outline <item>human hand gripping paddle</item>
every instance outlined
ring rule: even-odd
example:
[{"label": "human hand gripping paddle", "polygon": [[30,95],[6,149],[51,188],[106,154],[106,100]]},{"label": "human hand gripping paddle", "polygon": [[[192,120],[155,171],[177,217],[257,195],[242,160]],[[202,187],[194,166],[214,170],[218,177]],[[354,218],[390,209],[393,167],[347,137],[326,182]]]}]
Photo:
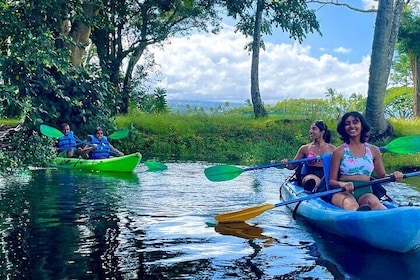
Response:
[{"label": "human hand gripping paddle", "polygon": [[[42,134],[48,137],[55,139],[61,138],[61,137],[65,135],[59,130],[53,127],[46,125],[42,124],[40,127],[40,130]],[[148,171],[162,171],[167,169],[167,166],[164,164],[159,162],[148,160],[146,161],[141,161],[148,167]],[[129,129],[125,127],[125,129],[118,130],[109,135],[108,138],[115,140],[118,140],[127,137],[129,133]],[[92,144],[76,138],[76,141],[83,144],[90,145]]]},{"label": "human hand gripping paddle", "polygon": [[[211,181],[218,182],[231,180],[237,177],[244,172],[247,171],[262,169],[267,168],[283,166],[286,164],[293,164],[313,161],[322,159],[322,157],[318,156],[316,157],[304,158],[302,159],[289,161],[284,164],[279,162],[277,163],[263,165],[252,167],[245,168],[241,168],[236,166],[224,165],[217,165],[210,167],[206,168],[204,171],[205,176]],[[401,154],[412,154],[420,152],[420,136],[404,136],[393,140],[385,146],[378,148],[383,152],[389,152]]]},{"label": "human hand gripping paddle", "polygon": [[[248,208],[242,210],[221,214],[215,216],[216,221],[222,223],[245,222],[245,221],[256,217],[264,212],[273,208],[303,201],[321,197],[340,192],[345,191],[345,188],[336,188],[327,191],[316,193],[302,197],[285,201],[275,204],[265,204]],[[370,181],[359,185],[356,187],[359,188],[364,187],[370,185],[391,182],[395,181],[395,177],[392,175],[387,177]],[[420,171],[404,174],[403,178],[407,178],[416,176],[420,176]]]}]

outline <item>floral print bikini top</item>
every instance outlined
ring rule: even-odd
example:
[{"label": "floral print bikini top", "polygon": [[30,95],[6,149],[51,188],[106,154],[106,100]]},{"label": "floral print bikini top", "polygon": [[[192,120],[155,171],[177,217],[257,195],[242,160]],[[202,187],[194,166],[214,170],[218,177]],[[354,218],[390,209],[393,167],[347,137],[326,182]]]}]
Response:
[{"label": "floral print bikini top", "polygon": [[374,169],[373,156],[368,144],[365,142],[365,155],[361,157],[357,157],[352,154],[347,143],[344,143],[344,154],[341,160],[340,165],[340,173],[343,175],[364,175],[371,176]]}]

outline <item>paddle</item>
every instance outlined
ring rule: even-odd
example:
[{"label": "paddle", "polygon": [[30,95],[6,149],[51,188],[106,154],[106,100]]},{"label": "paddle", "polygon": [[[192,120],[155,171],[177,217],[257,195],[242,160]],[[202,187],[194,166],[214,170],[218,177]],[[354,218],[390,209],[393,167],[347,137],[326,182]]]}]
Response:
[{"label": "paddle", "polygon": [[410,154],[419,153],[420,151],[420,136],[402,136],[404,137],[400,137],[393,140],[385,146],[379,148],[383,152],[389,152],[401,154]]},{"label": "paddle", "polygon": [[[255,170],[260,169],[273,167],[284,166],[284,163],[274,163],[270,164],[246,168],[240,168],[235,166],[223,165],[218,165],[207,168],[204,171],[206,177],[211,181],[217,182],[230,180],[235,178],[245,171]],[[391,152],[401,154],[412,154],[420,152],[420,136],[404,136],[393,140],[385,146],[379,148],[383,152]],[[322,159],[322,155],[321,157],[313,157],[290,161],[285,164],[291,164],[307,162]]]},{"label": "paddle", "polygon": [[[258,206],[255,206],[241,210],[222,214],[217,215],[215,218],[218,222],[223,223],[244,222],[257,216],[268,210],[281,206],[321,197],[340,192],[346,190],[343,188],[337,188],[326,191],[312,194],[302,197],[285,201],[275,204],[266,204]],[[358,185],[358,188],[374,184],[377,184],[395,181],[395,177],[393,175],[383,178],[377,179]],[[412,177],[420,175],[420,171],[404,174],[404,178]]]},{"label": "paddle", "polygon": [[119,130],[118,130],[109,135],[108,138],[115,140],[121,139],[127,137],[129,133],[129,129],[127,128]]},{"label": "paddle", "polygon": [[[262,165],[253,167],[243,168],[227,165],[218,165],[207,168],[204,171],[206,177],[211,181],[219,182],[220,181],[225,181],[233,179],[240,175],[242,173],[246,171],[261,169],[273,167],[284,166],[283,163],[278,162],[272,164]],[[293,164],[313,161],[322,159],[322,156],[318,156],[316,157],[312,157],[289,161],[285,164]]]},{"label": "paddle", "polygon": [[[61,131],[53,127],[47,125],[41,124],[40,129],[41,133],[46,136],[55,139],[57,139],[65,135],[61,132]],[[162,171],[167,169],[166,165],[162,163],[148,160],[148,161],[144,162],[144,164],[148,167],[148,171]],[[128,127],[124,129],[118,130],[109,135],[108,138],[116,140],[121,139],[128,136],[129,132],[129,131]],[[75,136],[76,141],[80,143],[85,144],[90,146],[92,144],[81,140],[76,137]]]},{"label": "paddle", "polygon": [[168,167],[164,164],[159,162],[148,160],[143,163],[147,166],[149,172],[158,171],[162,171],[167,169]]},{"label": "paddle", "polygon": [[59,130],[53,127],[51,127],[47,125],[41,124],[40,126],[40,130],[42,134],[46,136],[54,139],[57,138],[57,139],[65,135]]},{"label": "paddle", "polygon": [[[59,138],[65,135],[59,130],[53,127],[43,124],[40,125],[40,130],[42,134],[48,137],[53,138]],[[116,140],[121,139],[127,137],[129,133],[129,129],[127,128],[123,128],[125,129],[117,130],[107,137],[114,140]],[[81,143],[88,144],[90,144],[77,138],[75,139]]]}]

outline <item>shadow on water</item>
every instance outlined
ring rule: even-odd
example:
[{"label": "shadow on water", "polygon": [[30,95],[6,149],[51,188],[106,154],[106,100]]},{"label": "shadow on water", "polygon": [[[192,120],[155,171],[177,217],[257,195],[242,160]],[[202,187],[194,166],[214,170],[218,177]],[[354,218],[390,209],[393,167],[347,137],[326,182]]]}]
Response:
[{"label": "shadow on water", "polygon": [[[420,250],[406,254],[391,252],[373,248],[357,243],[353,243],[325,232],[320,232],[320,230],[308,224],[305,224],[315,241],[313,254],[318,256],[320,263],[333,264],[345,275],[352,279],[416,279],[420,279],[420,269],[418,265],[420,262]],[[381,238],[379,235],[377,238]]]}]

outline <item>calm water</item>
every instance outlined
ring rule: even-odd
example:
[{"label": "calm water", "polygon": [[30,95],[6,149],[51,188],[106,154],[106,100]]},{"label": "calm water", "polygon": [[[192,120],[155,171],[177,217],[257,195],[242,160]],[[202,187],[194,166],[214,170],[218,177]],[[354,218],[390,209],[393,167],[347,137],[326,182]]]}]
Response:
[{"label": "calm water", "polygon": [[[268,211],[245,224],[215,227],[214,215],[261,204],[278,202],[278,187],[291,171],[280,169],[268,169],[244,173],[234,180],[223,182],[209,182],[202,172],[210,164],[192,163],[171,163],[165,172],[148,172],[141,164],[133,175],[108,176],[65,170],[38,170],[5,179],[0,179],[0,216],[1,222],[0,279],[348,279],[420,279],[420,253],[398,254],[358,246],[318,231],[306,225],[301,221],[294,221],[287,207],[279,207]],[[389,191],[397,201],[420,203],[419,185],[420,181],[410,180],[411,189],[402,184]]]}]

